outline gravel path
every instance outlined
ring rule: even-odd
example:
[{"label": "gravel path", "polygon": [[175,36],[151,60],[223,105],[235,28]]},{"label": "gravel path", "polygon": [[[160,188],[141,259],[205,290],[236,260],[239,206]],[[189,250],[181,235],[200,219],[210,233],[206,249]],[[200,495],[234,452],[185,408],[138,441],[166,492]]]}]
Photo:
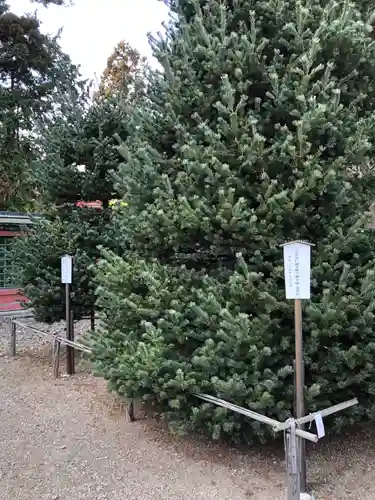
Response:
[{"label": "gravel path", "polygon": [[[118,409],[114,398],[106,392],[104,382],[84,372],[70,378],[52,379],[49,363],[50,346],[41,339],[20,330],[17,337],[18,357],[14,360],[5,355],[7,347],[6,331],[3,326],[0,342],[0,403],[0,432],[3,440],[0,449],[0,500],[52,500],[73,498],[77,500],[169,500],[232,500],[248,500],[250,494],[252,499],[269,500],[273,496],[263,496],[264,479],[253,483],[254,494],[263,493],[258,497],[248,491],[249,485],[242,481],[240,468],[215,461],[215,448],[208,445],[192,449],[188,442],[180,442],[161,429],[143,422],[128,423]],[[61,325],[51,327],[56,331]]]},{"label": "gravel path", "polygon": [[[19,355],[15,360],[6,356],[7,341],[5,328],[0,326],[0,433],[2,440],[0,448],[0,500],[57,500],[74,498],[74,500],[232,500],[285,500],[282,450],[257,449],[245,452],[206,442],[198,438],[175,438],[151,421],[127,423],[114,398],[107,393],[104,382],[83,372],[69,378],[51,379],[50,346],[22,331],[19,336]],[[310,449],[309,476],[317,494],[317,500],[373,500],[375,496],[375,431],[367,428],[339,441],[328,440]],[[79,327],[83,332],[87,325],[83,324]],[[54,329],[63,327],[55,324]]]}]

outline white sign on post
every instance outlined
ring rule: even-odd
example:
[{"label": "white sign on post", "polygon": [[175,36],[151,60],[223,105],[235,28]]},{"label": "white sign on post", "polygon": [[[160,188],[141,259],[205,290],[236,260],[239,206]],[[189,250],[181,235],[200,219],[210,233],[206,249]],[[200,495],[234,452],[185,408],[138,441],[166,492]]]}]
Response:
[{"label": "white sign on post", "polygon": [[61,282],[64,284],[71,284],[72,282],[72,260],[73,260],[72,256],[66,255],[62,257],[61,258]]},{"label": "white sign on post", "polygon": [[310,299],[310,286],[311,264],[311,248],[312,244],[301,241],[293,241],[288,243],[283,244],[284,262],[285,290],[287,299]]}]

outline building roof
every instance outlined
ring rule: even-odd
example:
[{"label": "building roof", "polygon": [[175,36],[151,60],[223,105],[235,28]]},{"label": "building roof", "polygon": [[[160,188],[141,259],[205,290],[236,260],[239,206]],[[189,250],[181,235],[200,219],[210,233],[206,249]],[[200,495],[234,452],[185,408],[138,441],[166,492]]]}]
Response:
[{"label": "building roof", "polygon": [[36,214],[17,212],[0,211],[0,224],[21,224],[19,225],[28,224],[32,224],[32,219],[36,217],[40,217],[40,215]]}]

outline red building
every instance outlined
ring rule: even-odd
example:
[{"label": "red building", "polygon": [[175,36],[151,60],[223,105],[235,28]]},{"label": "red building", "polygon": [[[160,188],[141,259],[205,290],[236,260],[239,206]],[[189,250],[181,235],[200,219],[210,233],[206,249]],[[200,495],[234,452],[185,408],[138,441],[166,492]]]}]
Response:
[{"label": "red building", "polygon": [[19,291],[18,285],[15,281],[14,274],[14,267],[10,249],[14,238],[22,234],[32,222],[31,217],[25,213],[9,212],[0,212],[0,314],[22,310],[21,302],[25,302],[26,300]]}]

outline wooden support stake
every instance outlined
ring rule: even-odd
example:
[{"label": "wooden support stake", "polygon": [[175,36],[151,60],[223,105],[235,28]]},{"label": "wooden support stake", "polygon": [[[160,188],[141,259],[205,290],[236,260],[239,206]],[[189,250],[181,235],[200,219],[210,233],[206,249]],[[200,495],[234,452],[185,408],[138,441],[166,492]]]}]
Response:
[{"label": "wooden support stake", "polygon": [[[71,340],[74,344],[75,335],[74,330],[74,324],[73,309],[71,306],[70,317],[70,330]],[[72,349],[72,359],[73,375],[75,372],[75,349]]]},{"label": "wooden support stake", "polygon": [[15,357],[16,355],[16,325],[13,321],[12,318],[10,318],[9,323],[9,329],[10,337],[9,335],[10,341],[10,350],[11,356]]},{"label": "wooden support stake", "polygon": [[95,312],[93,309],[90,314],[91,331],[94,332],[95,330]]},{"label": "wooden support stake", "polygon": [[60,349],[61,343],[56,337],[53,342],[53,375],[55,379],[58,379],[59,377],[60,355]]},{"label": "wooden support stake", "polygon": [[[302,318],[302,303],[300,299],[295,299],[295,379],[296,401],[296,405],[295,416],[297,420],[305,416],[304,393],[304,370],[303,347]],[[304,439],[299,438],[298,448],[300,455],[299,459],[300,469],[300,484],[301,492],[306,492],[306,444]]]},{"label": "wooden support stake", "polygon": [[300,495],[301,491],[300,486],[300,470],[299,457],[298,442],[303,440],[301,438],[297,438],[296,433],[296,424],[294,419],[290,419],[290,427],[286,434],[286,451],[285,449],[286,457],[287,472],[288,486],[288,500],[300,500]]},{"label": "wooden support stake", "polygon": [[[70,284],[66,282],[65,287],[65,298],[66,320],[66,337],[68,341],[74,341],[73,337],[72,326],[71,305]],[[67,355],[66,359],[67,367],[67,375],[74,375],[74,350],[71,346],[67,345]]]},{"label": "wooden support stake", "polygon": [[128,407],[128,413],[129,419],[131,422],[135,421],[134,408],[134,399],[130,400]]}]

